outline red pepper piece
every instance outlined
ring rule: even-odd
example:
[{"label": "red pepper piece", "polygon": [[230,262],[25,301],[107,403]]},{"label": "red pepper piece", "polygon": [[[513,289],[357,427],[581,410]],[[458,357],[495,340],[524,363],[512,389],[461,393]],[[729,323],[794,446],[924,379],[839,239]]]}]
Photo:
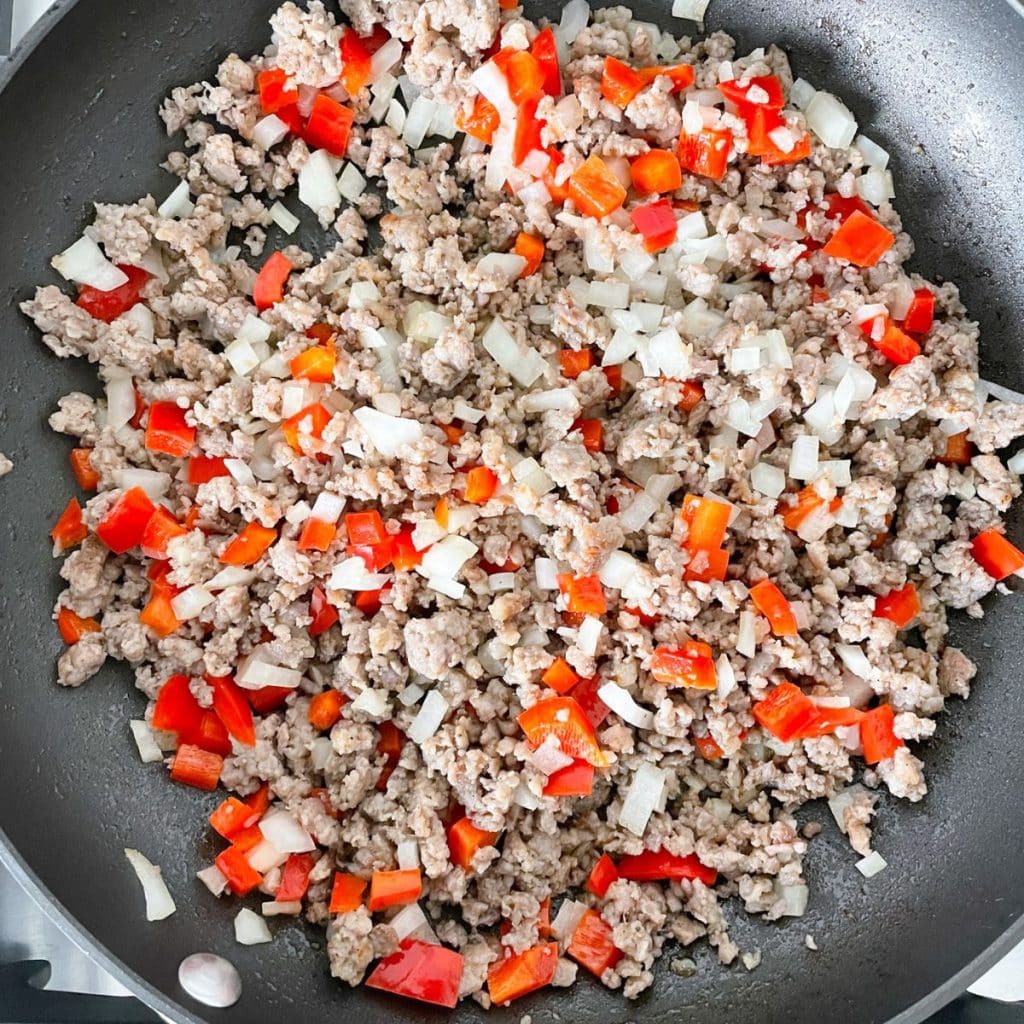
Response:
[{"label": "red pepper piece", "polygon": [[148,495],[139,486],[123,492],[102,518],[96,529],[96,534],[103,543],[116,554],[123,554],[140,544],[147,524],[155,509]]},{"label": "red pepper piece", "polygon": [[437,945],[405,938],[396,952],[381,960],[366,980],[367,986],[438,1006],[454,1009],[458,1002],[463,970],[463,956],[457,952]]},{"label": "red pepper piece", "polygon": [[700,881],[707,886],[713,886],[717,881],[717,870],[701,863],[695,854],[684,856],[676,855],[662,849],[654,851],[645,850],[642,854],[625,856],[618,861],[617,869],[619,877],[635,881],[656,881],[690,879]]},{"label": "red pepper piece", "polygon": [[75,303],[96,319],[109,323],[126,312],[139,302],[141,290],[152,275],[140,268],[124,264],[117,264],[118,268],[130,279],[126,283],[108,291],[102,291],[90,286],[81,286]]}]

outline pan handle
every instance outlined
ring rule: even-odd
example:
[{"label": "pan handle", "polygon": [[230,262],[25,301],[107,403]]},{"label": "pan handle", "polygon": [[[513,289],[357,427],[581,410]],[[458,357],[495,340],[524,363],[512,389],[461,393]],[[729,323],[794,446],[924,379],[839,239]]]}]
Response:
[{"label": "pan handle", "polygon": [[0,965],[0,1024],[103,1024],[161,1024],[161,1018],[132,997],[121,997],[79,994],[45,990],[40,987],[49,978],[50,964],[44,960],[29,960]]}]

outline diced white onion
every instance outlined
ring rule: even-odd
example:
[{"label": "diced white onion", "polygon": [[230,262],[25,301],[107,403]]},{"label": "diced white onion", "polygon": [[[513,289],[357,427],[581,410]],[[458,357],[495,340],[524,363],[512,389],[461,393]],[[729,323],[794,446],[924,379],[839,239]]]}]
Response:
[{"label": "diced white onion", "polygon": [[483,410],[477,409],[469,405],[462,399],[456,399],[453,405],[453,413],[455,417],[471,424],[475,424],[481,421],[486,414]]},{"label": "diced white onion", "polygon": [[819,439],[812,435],[802,435],[795,438],[792,443],[789,467],[789,477],[799,481],[812,481],[818,474]]},{"label": "diced white onion", "polygon": [[302,912],[302,905],[301,901],[264,901],[261,906],[261,913],[263,917],[282,916],[296,916]]},{"label": "diced white onion", "polygon": [[165,495],[171,486],[171,478],[169,474],[159,471],[129,468],[115,470],[113,476],[115,483],[126,490],[137,488],[142,489],[153,501],[157,501]]},{"label": "diced white onion", "polygon": [[130,422],[135,413],[136,399],[132,376],[126,371],[116,368],[109,371],[105,389],[107,404],[107,425],[115,432]]},{"label": "diced white onion", "polygon": [[287,234],[292,234],[300,226],[300,219],[279,201],[273,204],[270,209],[270,214],[275,223]]},{"label": "diced white onion", "polygon": [[390,708],[387,692],[368,687],[361,692],[352,702],[350,706],[351,710],[363,713],[374,719],[384,719],[390,716]]},{"label": "diced white onion", "polygon": [[[286,123],[275,115],[271,114],[260,119],[256,124],[253,130],[252,141],[260,148],[267,151],[285,139],[290,131]],[[183,182],[185,186],[187,197],[188,191],[187,183]],[[169,216],[164,214],[161,207],[161,216]],[[170,202],[169,198],[165,203]]]},{"label": "diced white onion", "polygon": [[549,736],[534,750],[529,753],[529,761],[540,771],[549,776],[567,767],[573,763],[573,758],[561,749],[557,738]]},{"label": "diced white onion", "polygon": [[389,103],[384,120],[385,125],[392,129],[397,134],[401,134],[405,125],[406,115],[405,109],[402,105],[396,98],[392,98]]},{"label": "diced white onion", "polygon": [[711,0],[673,0],[672,15],[679,18],[690,20],[703,25],[705,14]]},{"label": "diced white onion", "polygon": [[599,578],[603,585],[611,588],[620,590],[630,582],[640,569],[640,564],[633,556],[623,550],[616,550],[611,552],[599,571]]},{"label": "diced white onion", "polygon": [[214,596],[202,585],[193,585],[171,599],[171,608],[176,618],[183,622],[198,616],[203,609],[215,600]]},{"label": "diced white onion", "polygon": [[847,149],[851,144],[857,132],[857,122],[847,107],[833,95],[824,91],[817,91],[806,108],[806,117],[809,128],[829,147],[839,149]]},{"label": "diced white onion", "polygon": [[713,335],[725,322],[725,318],[721,313],[710,309],[706,301],[698,296],[684,308],[679,324],[683,333],[691,337],[700,337]]},{"label": "diced white onion", "polygon": [[141,759],[143,763],[157,763],[162,762],[164,756],[154,737],[151,728],[145,720],[130,720],[129,724]]},{"label": "diced white onion", "polygon": [[164,880],[160,869],[135,849],[125,848],[124,853],[140,882],[144,891],[147,921],[163,920],[175,912],[176,906]]},{"label": "diced white onion", "polygon": [[845,834],[847,833],[845,818],[845,810],[854,804],[862,795],[867,794],[866,788],[858,783],[838,792],[832,797],[828,799],[829,808],[840,830]]},{"label": "diced white onion", "polygon": [[211,893],[214,897],[218,897],[224,893],[228,885],[228,880],[216,865],[211,865],[197,872],[196,876]]},{"label": "diced white onion", "polygon": [[576,642],[577,648],[584,654],[591,657],[596,656],[598,645],[603,629],[603,625],[600,619],[588,616],[583,621],[578,628]]},{"label": "diced white onion", "polygon": [[551,559],[543,557],[537,557],[534,563],[535,576],[537,588],[543,590],[558,590],[557,580],[558,568],[557,562]]},{"label": "diced white onion", "polygon": [[514,590],[516,580],[515,573],[511,572],[507,573],[496,573],[489,576],[488,581],[489,588],[492,593],[496,593]]},{"label": "diced white onion", "polygon": [[807,885],[802,883],[786,885],[776,883],[776,895],[783,900],[784,905],[781,911],[781,916],[788,917],[800,917],[804,915],[808,903],[809,889]]},{"label": "diced white onion", "polygon": [[449,535],[433,545],[426,553],[417,569],[423,576],[447,579],[453,579],[463,566],[479,550],[476,545],[464,537]]},{"label": "diced white onion", "polygon": [[281,853],[300,853],[311,852],[316,849],[316,844],[310,835],[291,814],[282,810],[269,812],[259,822],[258,826],[265,839],[273,844]]},{"label": "diced white onion", "polygon": [[518,344],[500,317],[495,317],[485,331],[480,342],[491,357],[518,383],[524,387],[529,387],[547,370],[547,363],[536,350]]},{"label": "diced white onion", "polygon": [[589,908],[584,903],[566,899],[562,903],[557,913],[551,923],[551,932],[558,942],[564,946],[570,941],[583,917]]},{"label": "diced white onion", "polygon": [[234,458],[224,459],[224,464],[232,477],[236,482],[244,486],[255,486],[256,480],[248,464],[239,459]]},{"label": "diced white onion", "polygon": [[412,149],[418,149],[423,141],[434,117],[438,103],[428,98],[425,94],[421,94],[414,100],[409,109],[402,132],[403,141]]},{"label": "diced white onion", "polygon": [[521,402],[523,410],[531,413],[556,410],[578,409],[578,401],[571,388],[559,388],[538,392],[532,392],[524,396]]},{"label": "diced white onion", "polygon": [[806,110],[816,93],[816,89],[805,80],[799,77],[793,84],[790,93],[790,101],[798,110]]},{"label": "diced white onion", "polygon": [[602,367],[620,365],[635,354],[641,341],[640,335],[619,328],[613,334],[605,350],[602,360]]},{"label": "diced white onion", "polygon": [[620,254],[620,266],[622,271],[631,282],[639,282],[651,269],[655,265],[655,260],[651,255],[640,249],[625,249]]},{"label": "diced white onion", "polygon": [[189,184],[185,181],[181,181],[158,208],[159,216],[166,219],[177,219],[190,217],[194,211],[195,207],[190,198]]},{"label": "diced white onion", "polygon": [[760,368],[762,355],[761,349],[754,346],[735,347],[730,354],[730,372],[735,375],[740,374],[747,374]]},{"label": "diced white onion", "polygon": [[570,0],[562,9],[559,27],[561,36],[567,44],[571,45],[579,34],[588,24],[591,12],[588,0]]},{"label": "diced white onion", "polygon": [[627,533],[631,533],[641,529],[658,512],[659,504],[645,490],[637,494],[627,507],[618,514],[620,526]]},{"label": "diced white onion", "polygon": [[651,355],[660,369],[662,375],[674,379],[684,379],[690,375],[692,346],[684,343],[675,328],[667,328],[659,331],[650,338],[648,344]]},{"label": "diced white onion", "polygon": [[827,478],[837,488],[848,487],[852,481],[851,460],[829,460],[819,463],[819,471],[813,479]]},{"label": "diced white onion", "polygon": [[541,805],[540,801],[536,796],[522,781],[520,781],[513,795],[513,803],[518,806],[528,810],[537,810]]},{"label": "diced white onion", "polygon": [[750,475],[751,485],[753,489],[770,498],[778,498],[785,489],[786,475],[782,469],[759,461],[751,470]]},{"label": "diced white onion", "polygon": [[273,664],[259,659],[263,648],[257,648],[254,652],[240,660],[236,674],[236,681],[239,686],[248,689],[259,689],[266,686],[271,686],[295,689],[300,683],[303,675],[300,671]]},{"label": "diced white onion", "polygon": [[477,264],[477,271],[480,275],[497,277],[507,285],[517,279],[526,267],[527,263],[525,258],[515,253],[508,253],[492,252],[481,258]]},{"label": "diced white onion", "polygon": [[666,787],[666,774],[664,770],[645,762],[638,767],[628,788],[619,815],[619,825],[636,835],[642,837],[652,814],[659,805]]},{"label": "diced white onion", "polygon": [[333,215],[340,205],[341,197],[331,159],[331,155],[325,150],[321,149],[313,152],[300,170],[298,178],[298,197],[300,201],[319,215],[323,210]]},{"label": "diced white onion", "polygon": [[861,679],[870,680],[875,674],[870,662],[860,646],[852,644],[835,644],[835,650],[843,663],[850,672]]},{"label": "diced white onion", "polygon": [[856,188],[859,195],[873,206],[878,207],[895,197],[893,178],[891,172],[871,168],[862,175],[856,179]]},{"label": "diced white onion", "polygon": [[654,712],[639,705],[628,691],[613,681],[607,681],[598,689],[598,696],[604,704],[622,719],[637,728],[649,730],[654,728],[655,716]]},{"label": "diced white onion", "polygon": [[890,157],[889,153],[871,139],[859,134],[855,139],[854,146],[861,154],[866,164],[879,170],[883,171],[887,169]]},{"label": "diced white onion", "polygon": [[251,867],[260,873],[265,874],[285,863],[288,858],[288,854],[279,850],[268,840],[264,839],[259,842],[246,854],[246,858]]},{"label": "diced white onion", "polygon": [[743,611],[739,615],[736,648],[739,653],[750,659],[756,655],[756,619],[754,613],[747,611]]},{"label": "diced white onion", "polygon": [[424,912],[418,903],[412,903],[402,908],[388,923],[395,932],[400,942],[410,937],[438,945],[438,940]]},{"label": "diced white onion", "polygon": [[878,851],[873,851],[872,853],[856,862],[855,866],[860,873],[866,878],[871,878],[877,875],[887,867],[887,863]]},{"label": "diced white onion", "polygon": [[310,761],[313,768],[318,771],[323,771],[329,760],[333,752],[333,747],[328,736],[319,736],[312,744],[310,751]]},{"label": "diced white onion", "polygon": [[330,491],[324,490],[318,495],[314,503],[309,517],[327,523],[337,523],[345,507],[346,499],[342,496]]},{"label": "diced white onion", "polygon": [[414,444],[422,438],[423,432],[421,424],[414,420],[387,415],[369,406],[356,409],[353,414],[378,452],[387,457],[395,457],[403,446]]},{"label": "diced white onion", "polygon": [[371,573],[367,568],[363,559],[357,555],[342,560],[333,569],[328,585],[331,590],[346,590],[358,592],[380,590],[390,579],[387,575],[379,573]]},{"label": "diced white onion", "polygon": [[345,166],[338,180],[339,191],[342,197],[350,202],[354,202],[364,193],[366,186],[366,180],[359,170],[353,163],[349,162]]},{"label": "diced white onion", "polygon": [[398,843],[396,849],[396,857],[399,869],[406,870],[414,869],[420,866],[419,849],[419,845],[417,839],[405,839]]},{"label": "diced white onion", "polygon": [[270,942],[272,938],[269,928],[264,919],[249,908],[242,908],[234,918],[234,932],[236,941],[243,945],[253,945]]},{"label": "diced white onion", "polygon": [[722,653],[717,660],[716,664],[717,674],[717,694],[719,698],[725,699],[735,690],[737,683],[735,672],[726,654]]},{"label": "diced white onion", "polygon": [[435,734],[440,727],[449,709],[448,703],[437,690],[431,690],[427,694],[419,711],[410,726],[407,733],[408,738],[415,743],[420,745]]},{"label": "diced white onion", "polygon": [[389,72],[402,57],[403,51],[402,41],[396,38],[390,38],[371,56],[370,67],[370,82],[377,82],[385,73]]},{"label": "diced white onion", "polygon": [[419,685],[414,683],[405,687],[398,696],[399,703],[404,707],[411,707],[418,703],[426,691]]},{"label": "diced white onion", "polygon": [[236,566],[226,566],[204,584],[208,591],[217,591],[236,586],[248,586],[257,578],[256,573],[250,569]]}]

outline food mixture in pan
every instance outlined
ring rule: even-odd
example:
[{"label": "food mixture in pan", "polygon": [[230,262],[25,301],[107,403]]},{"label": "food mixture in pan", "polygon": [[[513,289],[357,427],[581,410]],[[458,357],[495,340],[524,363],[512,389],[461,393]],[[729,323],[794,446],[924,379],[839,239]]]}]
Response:
[{"label": "food mixture in pan", "polygon": [[[280,7],[264,54],[224,59],[213,81],[175,89],[160,111],[177,146],[165,166],[182,181],[162,203],[97,204],[94,223],[53,264],[74,287],[42,286],[23,307],[54,354],[96,363],[101,396],[66,395],[49,423],[78,442],[70,457],[79,488],[52,533],[67,585],[57,604],[61,683],[78,687],[111,658],[129,662],[150,707],[133,729],[144,759],[168,764],[173,781],[229,794],[210,819],[224,850],[199,876],[216,895],[248,898],[235,924],[241,942],[269,939],[263,917],[290,913],[324,925],[333,976],[448,1006],[467,996],[486,1006],[575,981],[580,967],[632,999],[652,984],[659,954],[706,938],[723,964],[759,962],[727,934],[723,900],[769,919],[802,915],[809,896],[801,866],[816,825],[797,828],[795,809],[825,796],[868,877],[884,867],[869,828],[880,792],[916,802],[927,792],[920,755],[948,698],[968,696],[973,662],[946,642],[948,608],[981,616],[981,599],[1024,565],[1001,523],[1020,486],[1021,461],[998,454],[1024,432],[1024,407],[978,378],[978,338],[952,284],[934,285],[902,269],[914,246],[900,226],[886,152],[861,134],[842,101],[794,77],[778,48],[740,54],[721,32],[696,42],[573,0],[555,26],[532,22],[506,0],[341,0],[342,20],[315,2]],[[317,256],[295,245],[296,211],[320,227]]]}]

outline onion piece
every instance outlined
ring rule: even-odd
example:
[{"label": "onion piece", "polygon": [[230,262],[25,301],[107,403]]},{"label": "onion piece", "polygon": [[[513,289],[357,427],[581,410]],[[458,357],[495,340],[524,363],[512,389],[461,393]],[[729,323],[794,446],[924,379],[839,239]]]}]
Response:
[{"label": "onion piece", "polygon": [[147,722],[143,720],[130,720],[129,724],[141,759],[143,763],[158,763],[163,761],[163,753],[158,745],[151,729]]},{"label": "onion piece", "polygon": [[469,423],[474,424],[478,423],[484,418],[486,414],[483,410],[477,409],[469,405],[462,399],[456,399],[453,404],[453,413],[455,417]]},{"label": "onion piece", "polygon": [[422,576],[453,579],[467,561],[477,553],[479,547],[466,538],[450,535],[433,545],[425,554],[417,570]]},{"label": "onion piece", "polygon": [[983,391],[989,396],[999,400],[1011,402],[1017,404],[1024,404],[1024,394],[1017,392],[998,384],[981,379],[979,379],[978,383]]},{"label": "onion piece", "polygon": [[195,873],[196,876],[211,893],[213,895],[218,898],[226,891],[228,884],[228,880],[216,865],[211,865]]},{"label": "onion piece", "polygon": [[390,717],[390,706],[387,692],[370,687],[367,687],[355,698],[349,706],[351,710],[360,712],[372,718],[382,720]]},{"label": "onion piece", "polygon": [[800,917],[804,915],[808,903],[809,889],[807,885],[802,883],[792,884],[786,884],[776,883],[775,890],[776,896],[783,901],[783,907],[780,916],[789,917]]},{"label": "onion piece", "polygon": [[788,475],[793,479],[800,481],[812,481],[818,474],[818,460],[820,441],[815,435],[801,435],[793,439],[791,447],[791,452]]},{"label": "onion piece", "polygon": [[558,942],[564,945],[570,941],[588,908],[586,904],[577,901],[566,899],[561,904],[558,911],[551,923],[550,929],[552,934]]},{"label": "onion piece", "polygon": [[832,797],[828,799],[828,806],[841,832],[847,833],[845,814],[846,809],[854,804],[860,797],[868,792],[865,787],[858,783],[838,792]]},{"label": "onion piece", "polygon": [[113,477],[116,484],[126,490],[137,488],[142,489],[153,501],[157,501],[165,495],[171,486],[171,477],[168,473],[131,467],[114,470]]},{"label": "onion piece", "polygon": [[437,103],[428,98],[424,93],[414,99],[409,109],[402,132],[402,139],[410,148],[415,150],[420,147],[426,135],[437,110]]},{"label": "onion piece", "polygon": [[526,346],[521,346],[512,335],[500,317],[495,317],[485,331],[481,339],[481,344],[491,357],[518,383],[523,387],[530,387],[548,368],[548,364],[536,350]]},{"label": "onion piece", "polygon": [[256,580],[257,575],[253,570],[235,566],[226,566],[204,584],[207,590],[212,591],[223,590],[235,586],[248,586]]},{"label": "onion piece", "polygon": [[330,759],[333,753],[333,747],[328,736],[321,736],[312,742],[310,753],[310,762],[313,768],[318,771],[323,771]]},{"label": "onion piece", "polygon": [[171,599],[171,608],[176,618],[183,622],[198,616],[202,610],[215,600],[214,596],[202,585],[192,585]]},{"label": "onion piece", "polygon": [[416,869],[420,865],[419,846],[417,839],[407,839],[399,842],[396,848],[396,857],[399,869],[406,870]]},{"label": "onion piece", "polygon": [[857,123],[851,112],[836,96],[824,91],[817,91],[806,108],[806,117],[808,126],[821,140],[827,146],[837,149],[846,149],[852,144],[857,131]]},{"label": "onion piece", "polygon": [[556,737],[548,736],[538,747],[530,752],[529,757],[530,762],[540,771],[549,776],[567,767],[573,763],[573,758],[562,750]]},{"label": "onion piece", "polygon": [[283,205],[279,200],[270,207],[270,214],[275,223],[287,234],[293,234],[300,224],[300,219]]},{"label": "onion piece", "polygon": [[650,818],[659,805],[665,790],[667,778],[664,770],[645,762],[638,767],[626,793],[619,815],[619,825],[642,838]]},{"label": "onion piece", "polygon": [[872,853],[856,862],[855,867],[864,877],[869,879],[875,876],[885,869],[888,865],[879,852],[873,851]]},{"label": "onion piece", "polygon": [[274,901],[264,901],[261,906],[261,913],[263,917],[282,916],[296,916],[302,912],[302,905],[301,901]]},{"label": "onion piece", "polygon": [[737,687],[736,675],[731,663],[726,654],[722,653],[716,661],[717,679],[717,696],[721,699],[726,699]]},{"label": "onion piece", "polygon": [[517,280],[527,265],[526,259],[515,253],[508,253],[492,252],[482,257],[478,262],[476,267],[478,274],[489,277],[496,277],[506,286]]},{"label": "onion piece", "polygon": [[798,78],[793,84],[790,91],[790,101],[798,110],[806,110],[816,93],[816,89],[812,85],[802,78]]},{"label": "onion piece", "polygon": [[752,467],[750,474],[750,479],[752,488],[767,497],[777,499],[785,489],[786,481],[786,474],[782,469],[763,462],[759,462]]},{"label": "onion piece", "polygon": [[285,811],[272,811],[264,816],[258,823],[259,830],[267,840],[283,853],[299,853],[312,852],[317,848],[312,838],[293,816]]},{"label": "onion piece", "polygon": [[163,920],[175,912],[176,906],[163,878],[161,870],[135,849],[125,848],[124,853],[142,885],[145,899],[147,921]]},{"label": "onion piece", "polygon": [[236,941],[243,945],[255,945],[272,941],[272,935],[264,919],[249,908],[242,908],[234,918],[234,932]]},{"label": "onion piece", "polygon": [[630,505],[618,514],[619,524],[626,533],[633,533],[642,528],[658,512],[659,504],[645,491],[637,493]]},{"label": "onion piece", "polygon": [[598,697],[616,714],[622,719],[637,728],[649,730],[654,728],[655,716],[654,712],[639,705],[628,691],[613,681],[607,681],[598,690]]},{"label": "onion piece", "polygon": [[191,200],[188,182],[183,179],[173,190],[158,208],[158,216],[167,219],[181,219],[190,217],[194,213],[195,205]]},{"label": "onion piece", "polygon": [[324,148],[313,152],[301,169],[298,176],[298,197],[301,202],[320,216],[322,212],[332,214],[340,207],[341,196],[329,154]]},{"label": "onion piece", "polygon": [[416,444],[423,436],[422,424],[414,420],[387,415],[369,406],[364,406],[353,413],[354,418],[358,421],[376,450],[386,457],[395,457],[403,446]]},{"label": "onion piece", "polygon": [[449,710],[449,704],[437,690],[431,690],[427,694],[415,718],[407,731],[408,738],[420,746],[437,732]]},{"label": "onion piece", "polygon": [[578,628],[576,642],[576,647],[584,654],[591,657],[596,656],[599,642],[604,627],[600,619],[588,616],[583,621]]},{"label": "onion piece", "polygon": [[265,650],[261,645],[238,663],[236,678],[238,685],[246,689],[259,689],[266,686],[271,686],[294,689],[302,682],[302,672],[260,660]]},{"label": "onion piece", "polygon": [[514,590],[516,581],[515,572],[491,574],[488,578],[488,585],[491,593],[496,593]]},{"label": "onion piece", "polygon": [[875,671],[860,645],[850,644],[835,644],[835,651],[844,665],[853,675],[866,680],[872,679],[875,675]]},{"label": "onion piece", "polygon": [[756,655],[756,619],[753,612],[744,611],[739,614],[736,650],[745,657],[752,658]]},{"label": "onion piece", "polygon": [[[384,120],[385,125],[393,130],[396,134],[400,135],[404,127],[406,117],[406,113],[404,108],[396,98],[392,98],[389,103]],[[401,85],[401,78],[399,82]]]},{"label": "onion piece", "polygon": [[537,557],[534,562],[535,581],[539,590],[558,590],[557,576],[559,569],[557,562],[551,559],[543,557]]},{"label": "onion piece", "polygon": [[598,573],[601,583],[610,588],[620,590],[628,584],[640,570],[640,564],[634,556],[622,550],[615,550],[610,553]]},{"label": "onion piece", "polygon": [[673,0],[672,13],[674,17],[693,21],[703,27],[705,14],[711,0]]},{"label": "onion piece", "polygon": [[440,944],[427,917],[418,903],[413,903],[404,907],[395,914],[388,923],[398,936],[399,941],[403,941],[408,938],[413,938],[436,945]]},{"label": "onion piece", "polygon": [[289,855],[280,851],[271,843],[264,838],[246,854],[246,858],[252,868],[260,873],[265,874],[285,863]]},{"label": "onion piece", "polygon": [[520,781],[513,795],[513,803],[517,806],[521,807],[527,810],[535,810],[542,806],[539,799],[526,784]]},{"label": "onion piece", "polygon": [[388,72],[401,60],[403,53],[403,46],[401,40],[394,38],[390,38],[371,56],[370,67],[370,81],[376,83],[384,74]]},{"label": "onion piece", "polygon": [[[261,149],[268,151],[285,139],[289,132],[288,125],[274,114],[270,114],[260,119],[253,128],[252,141]],[[185,187],[185,195],[188,196],[188,189],[187,182],[182,182]],[[163,213],[163,205],[159,211],[162,217],[170,215]],[[170,202],[170,197],[165,204]]]},{"label": "onion piece", "polygon": [[178,970],[178,981],[182,988],[193,998],[207,1006],[215,1008],[226,1008],[235,1004],[241,996],[242,984],[237,969],[223,957],[212,953],[195,953],[183,959]]},{"label": "onion piece", "polygon": [[412,707],[421,700],[426,691],[418,684],[412,683],[407,686],[399,693],[398,698],[400,704],[404,707]]},{"label": "onion piece", "polygon": [[561,37],[567,44],[571,45],[579,34],[589,23],[591,12],[588,0],[569,0],[562,10],[558,28]]}]

